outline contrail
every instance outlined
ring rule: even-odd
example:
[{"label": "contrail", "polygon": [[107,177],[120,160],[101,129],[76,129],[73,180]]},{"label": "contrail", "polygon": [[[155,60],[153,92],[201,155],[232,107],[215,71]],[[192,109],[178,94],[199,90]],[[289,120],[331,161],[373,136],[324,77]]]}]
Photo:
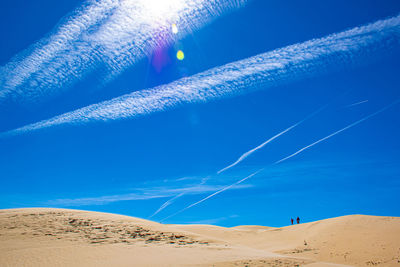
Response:
[{"label": "contrail", "polygon": [[292,154],[282,159],[275,162],[274,164],[278,164],[283,162],[310,148],[321,142],[322,142],[342,132],[353,127],[370,118],[377,115],[382,112],[399,103],[400,99],[394,102],[375,112],[351,124],[327,136],[323,138],[318,140],[311,144],[304,147]]},{"label": "contrail", "polygon": [[355,106],[368,102],[368,100],[363,100],[365,101],[360,101],[346,106],[346,108],[352,107]]},{"label": "contrail", "polygon": [[216,173],[219,174],[235,166],[252,154],[277,138],[291,130],[299,125],[303,123],[320,112],[324,109],[325,109],[327,105],[325,105],[308,116],[282,131],[270,138],[258,146],[244,153],[233,163],[223,168]]},{"label": "contrail", "polygon": [[152,0],[86,0],[82,6],[64,18],[53,31],[44,38],[12,58],[10,62],[0,68],[0,102],[34,103],[40,101],[44,98],[59,94],[69,86],[95,71],[99,78],[105,82],[113,78],[143,58],[152,54],[155,49],[172,44],[177,38],[181,38],[208,23],[219,16],[227,12],[243,6],[248,0],[170,0],[166,1]]},{"label": "contrail", "polygon": [[[191,189],[190,188],[186,190],[185,190],[177,195],[164,202],[149,218],[149,219],[153,217],[170,205],[176,201],[179,198],[187,194],[187,193],[191,193]],[[198,186],[204,185],[210,178],[210,176],[206,176],[208,177],[203,178],[201,182]]]},{"label": "contrail", "polygon": [[[218,171],[217,174],[218,175],[227,170],[235,166],[256,151],[262,148],[266,145],[287,132],[301,124],[319,113],[327,107],[331,103],[328,103],[307,116],[293,125],[284,130],[270,138],[266,141],[260,145],[246,152],[239,157],[239,159],[232,164],[225,167]],[[176,196],[168,200],[162,204],[156,212],[152,214],[149,218],[151,218],[160,212],[175,201],[177,199],[183,196],[188,192],[186,191],[187,192],[183,192]],[[201,183],[199,184],[202,185],[208,181],[211,177],[212,176],[208,176],[204,178],[203,178]]]},{"label": "contrail", "polygon": [[224,188],[220,190],[219,190],[203,199],[190,205],[183,209],[161,220],[160,222],[164,221],[186,210],[203,202],[212,197],[229,189],[233,187],[254,176],[264,170],[264,168],[260,169],[246,177]]},{"label": "contrail", "polygon": [[239,157],[235,162],[230,165],[225,167],[217,172],[219,174],[235,166],[252,154],[256,151],[260,149],[275,139],[287,132],[299,125],[302,121],[299,122],[293,125],[281,132],[277,134],[258,146],[246,152]]},{"label": "contrail", "polygon": [[[294,128],[306,120],[307,118],[296,123],[283,131],[282,131],[269,139],[260,145],[250,150],[239,157],[239,159],[232,164],[228,166],[225,167],[217,172],[217,176],[223,172],[235,166],[256,151],[260,149],[280,136]],[[168,200],[161,205],[157,211],[152,214],[149,218],[151,218],[160,212],[175,201],[177,199],[185,195],[186,192],[183,192],[178,195]],[[210,178],[208,177],[204,179],[203,180],[201,184],[203,184]]]},{"label": "contrail", "polygon": [[400,15],[392,18],[378,21],[368,25],[355,28],[319,39],[315,39],[302,43],[275,50],[246,59],[220,66],[192,76],[183,78],[168,84],[149,89],[138,91],[115,98],[111,100],[92,105],[10,131],[5,135],[11,135],[59,125],[77,125],[100,121],[111,121],[132,118],[167,110],[184,104],[206,102],[221,98],[234,96],[251,92],[256,90],[270,88],[278,85],[339,69],[349,66],[353,66],[364,60],[398,45],[400,38]]},{"label": "contrail", "polygon": [[185,193],[183,192],[173,197],[167,201],[162,204],[149,218],[149,219],[153,217],[164,209],[171,204],[177,199],[184,195]]},{"label": "contrail", "polygon": [[[370,118],[379,114],[393,106],[398,104],[400,102],[400,98],[394,102],[371,114],[366,116],[359,120],[327,136],[316,141],[311,144],[304,147],[292,154],[275,162],[273,165],[279,164],[293,157],[314,146],[321,142],[322,142],[336,135],[357,125],[369,119]],[[200,200],[163,219],[160,222],[164,221],[172,217],[185,211],[190,208],[199,204],[214,196],[219,194],[251,178],[265,169],[266,168],[262,168],[253,173],[246,177],[230,185],[223,188]]]},{"label": "contrail", "polygon": [[[237,161],[230,165],[218,171],[217,174],[218,175],[227,170],[237,165],[238,164],[257,150],[261,149],[262,148],[266,145],[285,133],[289,131],[299,125],[317,114],[327,107],[330,104],[327,104],[312,113],[300,121],[291,126],[277,134],[272,137],[260,145],[243,154]],[[177,199],[183,196],[188,192],[186,191],[177,195],[163,203],[149,218],[151,218],[163,210],[171,204]],[[208,181],[211,177],[212,176],[208,176],[204,178],[203,178],[200,184],[201,185],[202,185]]]},{"label": "contrail", "polygon": [[[253,149],[243,154],[237,161],[230,165],[218,171],[217,174],[218,175],[223,172],[233,167],[242,161],[257,150],[260,149],[270,142],[297,126],[305,120],[303,120],[293,125],[269,139],[267,141]],[[183,192],[178,195],[177,195],[163,203],[156,212],[155,212],[148,218],[151,218],[160,212],[175,201],[177,199],[185,195],[186,192]],[[204,184],[209,178],[208,176],[207,178],[203,180],[201,184]]]}]

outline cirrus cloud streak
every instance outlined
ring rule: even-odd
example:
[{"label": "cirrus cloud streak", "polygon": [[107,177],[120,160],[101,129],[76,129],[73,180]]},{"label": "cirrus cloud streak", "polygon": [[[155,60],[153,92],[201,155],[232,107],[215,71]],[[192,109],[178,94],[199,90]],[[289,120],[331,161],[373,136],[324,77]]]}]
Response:
[{"label": "cirrus cloud streak", "polygon": [[201,73],[150,89],[138,91],[115,98],[111,100],[92,105],[7,132],[5,135],[12,135],[60,125],[80,125],[92,122],[106,122],[115,120],[128,119],[163,111],[185,104],[206,102],[218,99],[247,93],[257,90],[269,88],[282,84],[343,68],[343,66],[353,66],[385,50],[398,46],[400,39],[400,16],[397,16],[335,34],[286,47],[214,68]]}]

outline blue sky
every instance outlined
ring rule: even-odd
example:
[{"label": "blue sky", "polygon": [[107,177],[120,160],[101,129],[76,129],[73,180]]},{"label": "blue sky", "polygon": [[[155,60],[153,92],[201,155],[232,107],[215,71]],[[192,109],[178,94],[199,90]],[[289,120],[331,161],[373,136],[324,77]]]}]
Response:
[{"label": "blue sky", "polygon": [[[274,84],[258,83],[265,75],[240,78],[243,83],[214,75],[217,86],[205,87],[205,93],[215,89],[242,86],[241,92],[193,103],[174,104],[169,108],[121,120],[96,120],[90,124],[85,121],[0,137],[0,208],[10,208],[40,206],[74,208],[119,213],[148,219],[163,203],[180,194],[171,204],[150,219],[159,221],[264,167],[265,169],[250,179],[164,221],[168,223],[210,223],[225,226],[248,224],[279,226],[288,224],[291,217],[300,216],[304,222],[348,214],[400,216],[399,200],[400,176],[399,105],[395,105],[355,126],[332,137],[277,165],[273,163],[326,136],[392,103],[400,97],[398,90],[399,58],[399,28],[397,24],[383,41],[368,43],[353,54],[334,53],[309,65],[301,63],[278,69],[282,72],[290,69],[288,77]],[[42,45],[51,41],[59,29],[92,3],[82,6],[81,1],[13,1],[1,2],[0,31],[3,40],[0,44],[0,92],[11,91],[0,105],[0,131],[5,132],[127,94],[149,88],[184,79],[183,87],[190,85],[195,75],[213,68],[218,72],[222,65],[350,29],[355,27],[398,16],[400,9],[399,1],[274,1],[254,0],[233,8],[224,7],[225,1],[215,1],[223,12],[205,13],[198,20],[190,14],[184,19],[196,26],[185,34],[180,34],[155,49],[144,49],[148,54],[141,57],[128,53],[135,61],[117,74],[110,74],[122,62],[107,54],[109,50],[95,50],[95,56],[85,63],[85,53],[77,54],[78,61],[64,65],[56,72],[50,72],[60,62],[67,59],[108,22],[102,20],[76,39],[71,47],[53,57],[21,85],[13,88],[8,85],[26,70],[23,60],[37,50],[46,52]],[[253,153],[237,165],[217,176],[217,171],[236,161],[241,155],[324,106],[322,110],[295,128]],[[185,60],[179,61],[175,56],[179,49],[185,52]],[[182,23],[177,25],[183,33],[188,26]],[[134,27],[127,38],[136,38]],[[57,74],[67,74],[62,80]],[[202,83],[193,83],[197,89]]]}]

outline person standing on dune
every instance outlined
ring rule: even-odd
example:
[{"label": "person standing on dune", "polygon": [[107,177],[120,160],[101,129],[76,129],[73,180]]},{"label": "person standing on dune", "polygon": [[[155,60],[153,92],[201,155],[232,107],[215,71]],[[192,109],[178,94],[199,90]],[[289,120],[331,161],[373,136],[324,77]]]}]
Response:
[{"label": "person standing on dune", "polygon": [[300,222],[300,218],[298,216],[296,220],[297,222],[298,225]]},{"label": "person standing on dune", "polygon": [[293,226],[294,221],[293,217],[292,219],[291,217],[291,223]]}]

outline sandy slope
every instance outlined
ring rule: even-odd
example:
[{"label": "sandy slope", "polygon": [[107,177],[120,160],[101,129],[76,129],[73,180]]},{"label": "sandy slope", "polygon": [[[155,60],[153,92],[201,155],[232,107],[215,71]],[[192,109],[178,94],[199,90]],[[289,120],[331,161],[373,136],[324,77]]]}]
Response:
[{"label": "sandy slope", "polygon": [[360,266],[378,265],[383,266],[400,266],[400,218],[361,216],[347,216],[305,224],[281,228],[273,228],[258,226],[244,226],[228,228],[206,225],[164,225],[149,221],[125,216],[103,213],[57,209],[35,209],[0,210],[0,266],[222,266],[338,266],[327,263],[339,263]]},{"label": "sandy slope", "polygon": [[259,226],[249,226],[218,229],[214,226],[186,225],[175,225],[176,228],[214,238],[233,244],[239,244],[253,248],[276,252],[280,254],[303,257],[315,260],[360,266],[400,266],[400,217],[383,217],[359,215],[351,215],[281,228],[271,228]]}]

